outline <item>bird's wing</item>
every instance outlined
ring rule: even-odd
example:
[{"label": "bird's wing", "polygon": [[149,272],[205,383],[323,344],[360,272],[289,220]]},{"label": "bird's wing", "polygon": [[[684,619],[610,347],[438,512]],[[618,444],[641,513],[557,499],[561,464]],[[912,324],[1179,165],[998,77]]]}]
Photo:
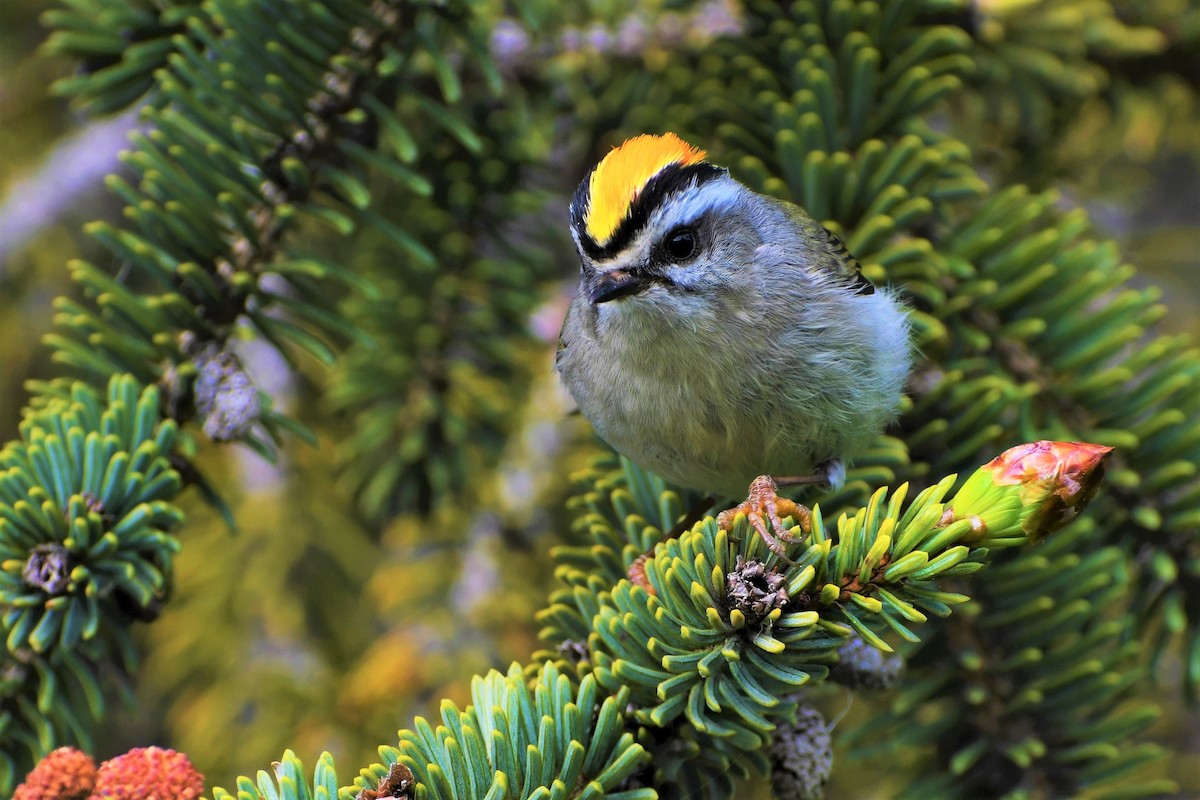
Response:
[{"label": "bird's wing", "polygon": [[804,238],[818,254],[815,266],[843,279],[854,294],[866,295],[873,294],[876,288],[862,273],[860,263],[848,250],[842,239],[832,231],[814,220],[800,206],[784,201],[778,201],[783,205],[805,234]]},{"label": "bird's wing", "polygon": [[855,294],[867,295],[875,293],[875,286],[862,274],[860,262],[849,252],[841,238],[823,225],[815,224],[819,236],[823,237],[829,250],[834,256],[833,263],[836,269],[847,277]]},{"label": "bird's wing", "polygon": [[561,365],[564,354],[568,346],[566,342],[565,335],[568,322],[573,309],[573,303],[568,308],[565,315],[563,325],[558,336],[553,367],[554,371],[561,371]]}]

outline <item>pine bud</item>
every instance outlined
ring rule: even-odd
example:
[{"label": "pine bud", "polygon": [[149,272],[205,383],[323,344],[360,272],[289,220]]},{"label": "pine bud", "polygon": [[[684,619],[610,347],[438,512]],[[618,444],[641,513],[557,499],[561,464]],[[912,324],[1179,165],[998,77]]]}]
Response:
[{"label": "pine bud", "polygon": [[839,661],[830,668],[830,679],[847,686],[871,690],[886,690],[896,685],[904,671],[904,659],[896,654],[888,654],[863,640],[859,635],[853,635],[838,650]]},{"label": "pine bud", "polygon": [[768,750],[768,756],[772,764],[771,781],[774,797],[778,800],[820,800],[824,795],[824,786],[831,773],[833,760],[831,735],[828,727],[820,713],[809,705],[799,705],[794,722],[782,724],[776,729],[773,741]]},{"label": "pine bud", "polygon": [[208,344],[192,357],[199,372],[193,389],[197,412],[204,418],[203,427],[206,434],[215,441],[231,441],[247,434],[259,418],[261,407],[257,389],[235,354]]},{"label": "pine bud", "polygon": [[415,795],[416,780],[411,770],[398,762],[393,762],[390,767],[388,774],[379,781],[377,788],[373,789],[364,789],[358,793],[355,800],[411,800]]},{"label": "pine bud", "polygon": [[788,596],[785,586],[786,580],[782,574],[768,570],[765,564],[757,559],[744,560],[739,554],[734,569],[728,576],[726,583],[728,601],[731,607],[740,610],[752,624],[761,620],[776,608],[782,608],[788,601]]},{"label": "pine bud", "polygon": [[184,754],[170,749],[155,747],[133,749],[100,765],[93,797],[109,800],[156,800],[161,797],[176,800],[197,800],[204,792],[204,779]]},{"label": "pine bud", "polygon": [[54,596],[62,593],[68,587],[71,568],[69,551],[60,544],[54,542],[37,545],[31,551],[22,570],[22,578],[27,585],[40,589],[48,595]]},{"label": "pine bud", "polygon": [[87,800],[91,795],[96,782],[97,769],[92,757],[72,747],[59,747],[42,758],[14,793],[13,800]]},{"label": "pine bud", "polygon": [[997,527],[1012,527],[1024,532],[1030,540],[1037,541],[1071,521],[1081,512],[1095,493],[1103,477],[1105,464],[1113,448],[1088,443],[1040,441],[1012,447],[975,472],[954,499],[953,508],[1010,506],[1014,514],[1005,516],[1002,526],[989,519],[987,528],[978,535],[964,537],[965,544],[999,533]]}]

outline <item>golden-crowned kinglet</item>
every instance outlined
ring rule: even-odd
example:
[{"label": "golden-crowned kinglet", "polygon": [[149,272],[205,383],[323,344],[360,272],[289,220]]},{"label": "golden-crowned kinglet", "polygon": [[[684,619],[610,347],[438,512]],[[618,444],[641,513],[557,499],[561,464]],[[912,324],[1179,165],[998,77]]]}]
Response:
[{"label": "golden-crowned kinglet", "polygon": [[771,475],[781,482],[842,484],[846,461],[861,453],[895,414],[910,364],[909,325],[893,294],[875,290],[838,238],[796,206],[749,191],[723,168],[704,161],[706,154],[669,133],[634,137],[608,153],[581,183],[570,205],[571,230],[582,261],[580,285],[563,325],[556,363],[567,388],[599,435],[618,451],[671,482],[713,494],[740,495],[757,475]]}]

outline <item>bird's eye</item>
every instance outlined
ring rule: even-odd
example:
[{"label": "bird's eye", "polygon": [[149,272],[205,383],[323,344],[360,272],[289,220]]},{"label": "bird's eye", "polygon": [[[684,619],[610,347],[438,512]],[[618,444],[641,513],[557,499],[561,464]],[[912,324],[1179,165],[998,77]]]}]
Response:
[{"label": "bird's eye", "polygon": [[694,255],[697,249],[696,237],[693,229],[682,227],[674,230],[667,235],[664,240],[664,249],[673,262],[682,262],[688,260]]}]

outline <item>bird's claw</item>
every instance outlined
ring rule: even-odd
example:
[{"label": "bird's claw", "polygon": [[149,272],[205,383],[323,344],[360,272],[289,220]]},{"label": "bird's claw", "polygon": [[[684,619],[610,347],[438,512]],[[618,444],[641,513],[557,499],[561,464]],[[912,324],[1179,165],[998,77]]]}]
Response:
[{"label": "bird's claw", "polygon": [[[806,535],[811,532],[811,511],[806,507],[777,494],[777,485],[770,476],[763,475],[758,477],[751,483],[747,499],[735,507],[721,512],[717,518],[718,527],[727,531],[731,529],[738,514],[745,514],[748,521],[770,550],[784,562],[791,564],[796,563],[787,556],[783,542],[790,543],[797,541],[783,524],[782,517],[793,517]],[[776,533],[771,533],[772,527]]]}]

